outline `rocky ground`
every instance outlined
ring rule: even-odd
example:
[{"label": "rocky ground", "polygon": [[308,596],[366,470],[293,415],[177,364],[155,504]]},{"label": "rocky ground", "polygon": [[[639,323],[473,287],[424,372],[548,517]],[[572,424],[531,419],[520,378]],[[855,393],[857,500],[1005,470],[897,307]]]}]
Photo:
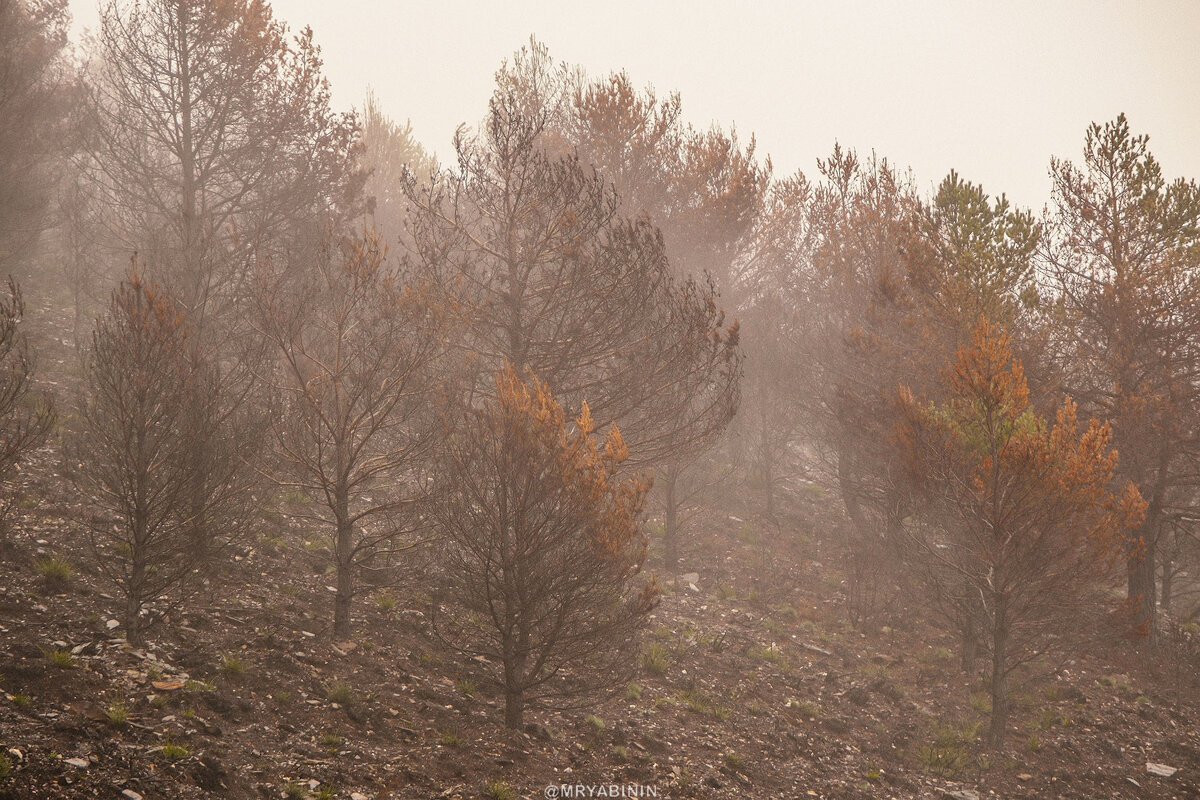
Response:
[{"label": "rocky ground", "polygon": [[[0,798],[411,798],[511,798],[544,796],[546,786],[590,786],[597,797],[617,783],[649,796],[680,798],[1200,798],[1200,666],[1179,661],[1167,647],[1144,659],[1136,644],[1111,635],[1098,644],[1035,664],[1016,678],[1013,726],[1005,748],[989,752],[979,739],[989,706],[980,678],[960,671],[952,640],[930,625],[922,608],[889,598],[867,624],[851,624],[832,499],[806,491],[777,531],[712,511],[695,524],[690,578],[668,588],[648,630],[636,676],[621,692],[575,711],[532,710],[522,732],[502,728],[502,700],[490,689],[480,666],[440,650],[427,625],[428,598],[402,564],[391,585],[367,588],[358,601],[352,639],[333,638],[329,552],[320,532],[288,520],[304,497],[267,497],[268,520],[255,541],[242,545],[229,570],[154,631],[146,648],[131,648],[122,638],[113,591],[92,568],[78,523],[90,510],[63,482],[60,446],[53,440],[31,462],[11,544],[0,566]],[[47,350],[68,385],[72,352],[60,338],[61,351]],[[69,563],[71,576],[55,578],[48,557]]]}]

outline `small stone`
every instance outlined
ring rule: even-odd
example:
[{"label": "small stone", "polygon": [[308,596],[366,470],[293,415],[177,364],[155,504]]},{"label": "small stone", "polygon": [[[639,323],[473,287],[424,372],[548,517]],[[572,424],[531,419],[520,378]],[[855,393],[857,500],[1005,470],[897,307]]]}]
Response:
[{"label": "small stone", "polygon": [[352,792],[350,796],[350,800],[368,800],[367,796],[359,792]]},{"label": "small stone", "polygon": [[121,792],[122,797],[127,798],[127,800],[144,800],[142,795],[135,791],[131,789],[126,789]]},{"label": "small stone", "polygon": [[78,768],[87,768],[90,762],[86,759],[80,758],[65,758],[63,763],[65,763]]},{"label": "small stone", "polygon": [[112,630],[119,627],[120,623],[117,619],[108,619],[105,623],[107,629]]},{"label": "small stone", "polygon": [[965,790],[943,790],[943,796],[952,800],[980,800],[980,796],[977,791],[963,789]]},{"label": "small stone", "polygon": [[1022,773],[1017,775],[1018,780],[1023,781],[1027,781],[1032,779],[1034,777],[1030,774],[1026,773]]},{"label": "small stone", "polygon": [[1146,771],[1150,774],[1162,777],[1171,777],[1178,772],[1178,768],[1173,767],[1163,764],[1151,762],[1146,762]]}]

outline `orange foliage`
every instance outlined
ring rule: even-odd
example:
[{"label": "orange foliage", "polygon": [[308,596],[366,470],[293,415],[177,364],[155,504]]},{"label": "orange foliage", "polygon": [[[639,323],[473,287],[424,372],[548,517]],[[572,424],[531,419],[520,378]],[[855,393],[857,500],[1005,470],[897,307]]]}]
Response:
[{"label": "orange foliage", "polygon": [[1076,544],[1103,561],[1116,554],[1125,530],[1138,526],[1147,505],[1132,483],[1115,493],[1110,490],[1119,457],[1111,447],[1111,425],[1092,419],[1084,427],[1078,422],[1076,404],[1065,399],[1051,426],[1030,407],[1029,392],[1021,363],[1013,356],[1009,336],[982,317],[968,347],[961,348],[943,377],[951,399],[941,407],[917,404],[908,389],[901,390],[901,403],[907,414],[899,435],[910,466],[925,491],[943,496],[968,519],[960,521],[986,530],[993,543],[1009,549],[1035,548],[1071,557],[1074,552],[1067,544]]},{"label": "orange foliage", "polygon": [[496,376],[496,399],[483,416],[485,427],[496,434],[509,454],[530,464],[541,463],[550,470],[550,476],[545,488],[557,489],[569,497],[563,505],[575,514],[598,551],[610,560],[626,559],[631,567],[640,563],[645,553],[645,543],[638,523],[650,485],[649,479],[641,476],[625,480],[617,479],[618,468],[629,454],[617,425],[611,425],[601,448],[594,433],[594,424],[587,402],[583,403],[573,431],[569,431],[564,410],[544,383],[531,373],[528,384],[521,379],[511,365],[506,365]]}]

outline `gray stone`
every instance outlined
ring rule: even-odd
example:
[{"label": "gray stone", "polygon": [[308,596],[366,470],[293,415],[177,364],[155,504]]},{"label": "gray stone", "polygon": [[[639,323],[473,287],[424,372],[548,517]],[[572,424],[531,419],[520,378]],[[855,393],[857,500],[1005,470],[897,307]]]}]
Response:
[{"label": "gray stone", "polygon": [[1151,762],[1146,762],[1146,771],[1150,774],[1162,777],[1171,777],[1178,772],[1178,768],[1173,767],[1163,764]]},{"label": "gray stone", "polygon": [[980,800],[980,796],[978,792],[973,790],[964,789],[962,790],[942,790],[943,797],[953,800]]}]

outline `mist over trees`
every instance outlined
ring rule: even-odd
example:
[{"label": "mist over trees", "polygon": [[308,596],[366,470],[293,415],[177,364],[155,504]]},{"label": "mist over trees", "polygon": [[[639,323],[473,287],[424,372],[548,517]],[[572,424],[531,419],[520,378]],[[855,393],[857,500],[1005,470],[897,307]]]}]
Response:
[{"label": "mist over trees", "polygon": [[[462,126],[441,160],[371,94],[360,111],[336,111],[311,29],[294,32],[262,0],[111,0],[80,61],[67,52],[65,3],[0,0],[0,268],[14,275],[0,304],[0,543],[6,542],[19,464],[49,447],[93,512],[70,526],[122,606],[120,632],[142,646],[265,539],[266,522],[286,518],[322,560],[322,633],[352,641],[365,592],[402,584],[450,658],[478,665],[503,698],[503,724],[520,730],[532,708],[574,706],[627,685],[662,591],[689,591],[680,574],[709,570],[700,542],[728,517],[755,533],[768,573],[773,549],[800,541],[788,511],[815,493],[832,511],[849,623],[873,631],[888,607],[920,607],[955,637],[963,671],[987,676],[990,746],[1003,747],[1012,709],[1011,677],[1042,654],[1100,636],[1149,661],[1171,632],[1200,619],[1200,374],[1200,186],[1170,179],[1123,115],[1083,130],[1081,160],[1049,159],[1053,202],[1038,215],[952,171],[931,191],[898,164],[834,144],[812,173],[778,176],[752,135],[689,123],[681,96],[640,87],[625,71],[599,76],[554,59],[535,39],[500,66],[479,124]],[[22,298],[37,291],[70,310],[72,354],[55,398],[39,381]]]}]

